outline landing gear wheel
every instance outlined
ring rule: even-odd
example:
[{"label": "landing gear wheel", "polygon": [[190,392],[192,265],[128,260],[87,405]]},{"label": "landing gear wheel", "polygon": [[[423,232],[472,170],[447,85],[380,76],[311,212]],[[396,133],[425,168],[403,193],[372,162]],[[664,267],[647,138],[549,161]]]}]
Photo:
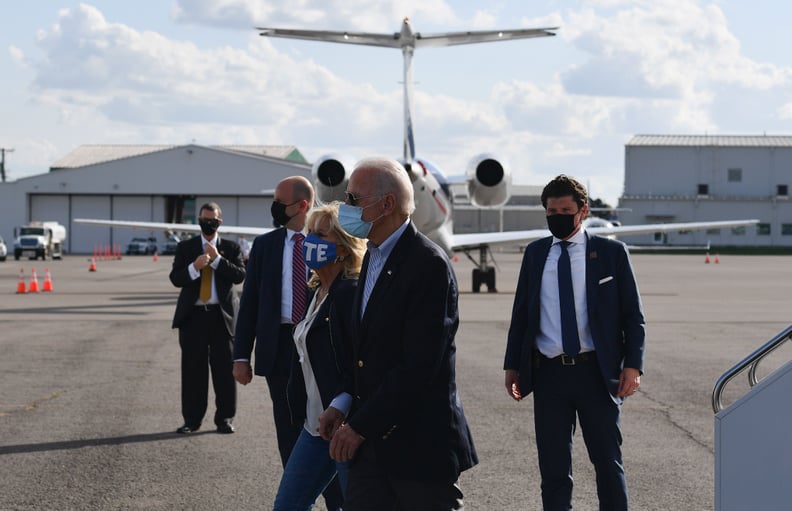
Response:
[{"label": "landing gear wheel", "polygon": [[491,267],[487,269],[485,275],[484,273],[485,281],[489,293],[497,293],[496,284],[495,268]]}]

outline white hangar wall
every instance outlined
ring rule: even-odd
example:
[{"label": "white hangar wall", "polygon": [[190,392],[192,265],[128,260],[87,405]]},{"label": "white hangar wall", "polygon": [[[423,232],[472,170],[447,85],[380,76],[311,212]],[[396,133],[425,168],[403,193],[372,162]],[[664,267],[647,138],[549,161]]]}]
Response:
[{"label": "white hangar wall", "polygon": [[624,236],[623,241],[640,244],[667,243],[673,245],[702,245],[709,242],[716,246],[792,247],[792,204],[789,199],[789,188],[792,183],[792,136],[688,136],[636,135],[625,145],[625,181],[623,194],[619,201],[621,221],[625,224],[706,221],[745,219],[759,219],[760,225],[742,228],[667,234],[656,238],[652,235]]},{"label": "white hangar wall", "polygon": [[[187,145],[168,148],[140,155],[71,168],[62,168],[0,186],[0,202],[6,212],[0,221],[0,233],[11,244],[13,227],[33,220],[44,221],[55,220],[66,226],[68,235],[66,249],[68,253],[90,254],[97,245],[125,245],[132,237],[150,234],[131,229],[91,226],[72,222],[76,218],[154,221],[166,221],[168,198],[189,197],[196,211],[185,211],[185,217],[196,217],[201,204],[213,200],[221,206],[224,222],[235,225],[268,227],[272,225],[270,211],[275,186],[280,180],[291,175],[301,175],[311,179],[309,164],[271,157],[196,145]],[[161,242],[164,238],[161,233],[153,233]]]}]

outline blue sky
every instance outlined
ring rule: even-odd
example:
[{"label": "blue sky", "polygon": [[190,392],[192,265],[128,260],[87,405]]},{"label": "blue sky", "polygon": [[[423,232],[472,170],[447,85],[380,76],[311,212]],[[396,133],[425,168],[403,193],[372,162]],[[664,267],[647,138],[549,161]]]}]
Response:
[{"label": "blue sky", "polygon": [[418,32],[560,26],[558,37],[479,45],[417,50],[414,63],[416,145],[418,154],[435,162],[449,175],[464,173],[468,160],[482,152],[494,153],[509,163],[516,183],[540,185],[562,171],[590,184],[592,194],[615,205],[623,187],[624,145],[634,134],[792,134],[792,36],[789,31],[790,3],[767,0],[539,1],[341,0],[259,1],[255,0],[97,1],[40,0],[16,3],[0,32],[2,115],[0,146],[16,150],[5,157],[10,180],[46,172],[53,162],[82,144],[288,144],[297,146],[310,161],[328,153],[339,153],[353,160],[370,155],[401,156],[402,128],[401,55],[397,50],[261,38],[252,26],[395,32],[406,15]]}]

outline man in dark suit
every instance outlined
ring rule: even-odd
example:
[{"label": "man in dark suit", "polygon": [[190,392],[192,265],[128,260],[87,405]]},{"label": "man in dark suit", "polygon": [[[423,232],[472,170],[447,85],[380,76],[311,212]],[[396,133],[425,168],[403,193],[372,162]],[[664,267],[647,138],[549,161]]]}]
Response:
[{"label": "man in dark suit", "polygon": [[[284,468],[303,426],[292,423],[287,398],[287,386],[292,359],[296,351],[292,334],[294,325],[302,319],[307,301],[307,269],[303,260],[302,247],[306,217],[314,201],[314,191],[309,180],[301,176],[291,176],[280,181],[276,187],[271,212],[275,225],[282,227],[255,238],[247,263],[247,276],[243,288],[233,350],[234,378],[244,386],[251,382],[254,372],[251,360],[255,347],[255,374],[266,378],[272,403],[279,453]],[[340,486],[335,481],[323,492],[329,510],[340,509],[342,501]]]},{"label": "man in dark suit", "polygon": [[320,417],[320,434],[331,441],[330,454],[338,462],[352,459],[344,509],[350,511],[381,509],[420,510],[463,509],[463,496],[457,482],[460,473],[476,464],[478,460],[455,383],[455,334],[458,327],[458,291],[455,276],[445,253],[417,230],[409,217],[414,208],[412,184],[404,167],[391,159],[368,159],[358,163],[349,180],[346,203],[339,211],[340,224],[348,233],[370,240],[356,294],[350,346],[354,359],[351,378],[346,389],[354,398],[353,407],[345,423],[342,414],[331,407]]},{"label": "man in dark suit", "polygon": [[586,189],[576,180],[560,174],[543,189],[542,198],[552,236],[534,242],[526,248],[517,285],[504,364],[506,389],[516,401],[534,392],[534,416],[544,510],[572,510],[571,450],[577,415],[589,456],[595,468],[600,510],[628,510],[627,488],[621,453],[620,413],[623,399],[635,393],[639,386],[643,367],[645,340],[645,324],[640,297],[626,246],[619,241],[588,235],[581,225],[588,211]]},{"label": "man in dark suit", "polygon": [[188,434],[199,429],[207,408],[209,368],[211,368],[213,386],[216,398],[216,409],[214,420],[218,433],[234,433],[232,422],[236,412],[236,388],[232,372],[231,346],[233,341],[235,312],[238,298],[234,285],[242,282],[246,276],[238,243],[218,237],[217,230],[222,221],[220,208],[214,201],[200,206],[199,219],[202,235],[180,242],[177,247],[170,276],[173,285],[181,288],[173,321],[173,328],[178,328],[181,353],[182,392],[181,396],[184,424],[177,429],[177,433]]}]

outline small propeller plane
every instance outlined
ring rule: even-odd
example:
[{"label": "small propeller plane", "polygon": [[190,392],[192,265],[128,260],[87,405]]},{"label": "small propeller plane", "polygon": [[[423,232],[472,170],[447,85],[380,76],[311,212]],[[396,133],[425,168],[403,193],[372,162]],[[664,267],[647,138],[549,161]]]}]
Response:
[{"label": "small propeller plane", "polygon": [[[464,176],[449,178],[428,160],[416,156],[412,117],[413,82],[412,61],[416,48],[437,47],[555,36],[558,27],[423,34],[412,30],[409,20],[405,18],[398,33],[375,33],[287,29],[257,27],[261,36],[395,48],[401,48],[403,59],[404,132],[402,163],[413,182],[416,210],[411,215],[416,227],[448,253],[462,252],[477,265],[472,274],[473,292],[478,292],[483,283],[491,293],[496,291],[495,269],[490,246],[498,244],[521,244],[550,235],[548,229],[459,234],[453,233],[453,206],[452,183],[465,183],[471,204],[484,208],[496,208],[505,204],[511,195],[511,172],[508,166],[492,153],[483,153],[471,158]],[[343,200],[351,169],[350,165],[335,153],[320,157],[311,167],[319,201]],[[589,227],[586,232],[605,235],[634,234],[709,229],[756,224],[758,220],[724,221]],[[75,222],[115,227],[124,227],[182,232],[201,232],[196,224],[187,224],[84,219],[75,219]],[[243,236],[259,235],[272,230],[268,228],[230,226],[224,223],[220,228],[221,233]],[[478,250],[478,261],[470,254]]]}]

